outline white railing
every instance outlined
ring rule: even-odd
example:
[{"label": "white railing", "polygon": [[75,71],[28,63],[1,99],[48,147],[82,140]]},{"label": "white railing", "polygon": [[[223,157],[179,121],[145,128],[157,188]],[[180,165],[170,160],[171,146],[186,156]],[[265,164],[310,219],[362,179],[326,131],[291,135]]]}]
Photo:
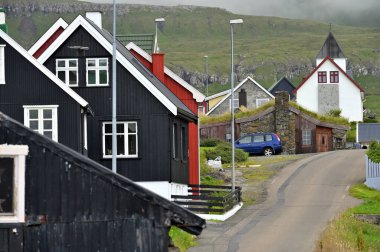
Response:
[{"label": "white railing", "polygon": [[379,190],[380,190],[380,163],[376,163],[370,160],[367,155],[365,155],[366,165],[366,180],[365,184],[369,187]]}]

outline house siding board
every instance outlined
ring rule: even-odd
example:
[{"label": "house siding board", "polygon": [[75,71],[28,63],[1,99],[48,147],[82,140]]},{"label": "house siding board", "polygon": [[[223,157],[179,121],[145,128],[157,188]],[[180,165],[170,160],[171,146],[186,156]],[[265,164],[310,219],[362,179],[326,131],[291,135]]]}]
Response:
[{"label": "house siding board", "polygon": [[[199,183],[198,153],[198,129],[196,124],[192,122],[189,122],[188,127],[189,135],[188,140],[189,150],[188,165],[189,167],[188,182],[185,183],[195,184]],[[165,73],[164,78],[164,82],[165,86],[177,96],[196,116],[198,113],[198,105],[191,92],[178,83]],[[152,72],[152,63],[147,60],[141,56],[133,50],[131,50],[131,53],[146,67]]]},{"label": "house siding board", "polygon": [[[137,121],[138,125],[138,158],[130,158],[118,159],[118,173],[119,173],[135,181],[171,181],[188,183],[188,168],[184,168],[179,174],[174,174],[170,172],[171,162],[171,135],[169,122],[170,120],[169,112],[160,101],[156,98],[130,73],[119,63],[117,63],[117,121]],[[111,121],[112,109],[112,76],[111,55],[91,36],[80,26],[49,59],[44,64],[55,74],[55,59],[60,58],[79,58],[80,71],[79,72],[79,87],[72,87],[72,89],[89,102],[95,115],[94,117],[88,117],[88,156],[92,159],[110,168],[112,167],[111,159],[103,159],[102,146],[102,123],[105,121]],[[109,75],[110,85],[106,87],[85,87],[85,59],[89,57],[105,57],[109,58]],[[88,46],[90,50],[84,51],[85,55],[79,56],[76,50],[68,49],[68,45],[75,45]],[[157,132],[166,132],[164,134]]]},{"label": "house siding board", "polygon": [[[296,128],[296,152],[297,154],[302,153],[313,153],[317,151],[316,146],[316,125],[313,123],[300,116],[297,116],[295,120],[296,125],[295,130]],[[309,145],[303,145],[302,142],[302,130],[306,129],[311,131],[311,144]]]},{"label": "house siding board", "polygon": [[93,169],[89,162],[82,162],[61,149],[51,148],[48,143],[38,138],[33,139],[33,135],[24,131],[17,135],[13,130],[14,125],[0,121],[0,144],[25,144],[29,146],[29,153],[26,160],[26,196],[25,207],[27,213],[25,225],[15,224],[10,224],[6,227],[0,225],[0,234],[6,234],[16,227],[23,238],[6,245],[4,240],[0,240],[0,246],[24,246],[21,250],[13,249],[8,251],[150,251],[167,251],[169,243],[168,228],[165,222],[171,212],[157,203],[153,196],[143,199],[140,191],[133,191],[131,187],[125,185],[114,184],[108,179],[104,169]]},{"label": "house siding board", "polygon": [[[81,109],[79,104],[44,74],[28,61],[10,45],[0,38],[0,44],[6,44],[5,56],[6,60],[5,72],[6,76],[6,84],[0,86],[0,110],[5,113],[9,114],[13,118],[24,124],[24,110],[23,105],[58,105],[58,141],[78,151],[81,151],[80,145]],[[18,69],[22,69],[22,74],[14,69],[12,66],[17,66]]]}]

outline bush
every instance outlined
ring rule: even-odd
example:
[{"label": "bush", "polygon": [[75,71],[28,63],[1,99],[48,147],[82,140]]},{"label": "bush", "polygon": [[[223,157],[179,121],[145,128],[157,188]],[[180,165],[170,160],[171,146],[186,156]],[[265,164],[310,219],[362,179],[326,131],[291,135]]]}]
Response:
[{"label": "bush", "polygon": [[201,147],[213,147],[217,146],[217,144],[224,142],[223,140],[215,138],[209,138],[205,139],[201,139],[200,144]]},{"label": "bush", "polygon": [[[223,163],[231,163],[232,159],[232,149],[231,144],[226,142],[222,142],[217,145],[214,150],[206,150],[205,152],[207,159],[214,159],[219,156],[221,156],[222,162]],[[247,153],[240,149],[235,149],[235,161],[238,162],[242,162],[247,160],[249,155]]]},{"label": "bush", "polygon": [[371,142],[369,146],[369,151],[368,149],[367,154],[370,160],[374,161],[372,162],[380,163],[380,144],[377,142]]}]

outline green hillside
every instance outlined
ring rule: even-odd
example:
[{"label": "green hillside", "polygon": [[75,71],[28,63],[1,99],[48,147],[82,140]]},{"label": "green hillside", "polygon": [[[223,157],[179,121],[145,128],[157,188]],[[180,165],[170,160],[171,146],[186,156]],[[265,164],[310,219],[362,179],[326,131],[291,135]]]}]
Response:
[{"label": "green hillside", "polygon": [[[277,80],[286,75],[297,85],[310,71],[311,67],[315,64],[315,57],[322,45],[330,29],[330,25],[316,21],[296,20],[272,17],[261,17],[237,15],[217,8],[183,7],[150,7],[133,5],[117,17],[117,34],[154,33],[154,19],[158,17],[165,17],[166,23],[160,28],[159,39],[159,47],[166,55],[166,64],[176,72],[185,71],[201,76],[205,73],[204,55],[208,55],[209,74],[222,77],[226,80],[224,84],[214,83],[210,85],[210,94],[228,88],[230,72],[230,32],[229,19],[244,18],[244,24],[235,27],[234,43],[235,61],[240,79],[251,74],[259,83],[268,88]],[[353,68],[354,77],[365,89],[369,98],[366,105],[380,116],[380,56],[380,29],[332,25],[332,30],[345,55],[349,60],[349,66]],[[36,12],[31,15],[8,16],[9,34],[27,48],[53,24],[56,19],[61,15],[68,23],[80,13],[76,12],[64,14]],[[103,26],[111,31],[112,12],[108,10],[104,12]],[[196,87],[204,91],[203,84]]]}]

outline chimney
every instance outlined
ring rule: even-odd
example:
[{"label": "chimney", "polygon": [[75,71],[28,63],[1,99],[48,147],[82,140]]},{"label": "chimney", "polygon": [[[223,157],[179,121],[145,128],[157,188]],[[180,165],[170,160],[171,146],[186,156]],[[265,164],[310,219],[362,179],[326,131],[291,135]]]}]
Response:
[{"label": "chimney", "polygon": [[5,17],[6,17],[5,13],[5,9],[4,8],[0,8],[0,29],[2,30],[6,33],[8,33],[8,27],[5,21]]},{"label": "chimney", "polygon": [[164,70],[164,54],[162,53],[153,53],[152,56],[152,63],[153,73],[163,84],[164,82],[165,77]]},{"label": "chimney", "polygon": [[102,29],[102,13],[99,11],[89,11],[87,12],[86,13],[86,18],[87,18],[93,22],[101,29]]}]

